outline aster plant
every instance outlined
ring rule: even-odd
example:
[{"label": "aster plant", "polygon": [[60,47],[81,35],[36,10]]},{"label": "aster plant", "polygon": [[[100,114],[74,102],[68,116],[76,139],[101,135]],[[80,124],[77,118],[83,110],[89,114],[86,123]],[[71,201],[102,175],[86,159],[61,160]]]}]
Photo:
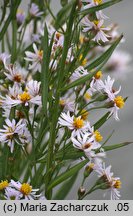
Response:
[{"label": "aster plant", "polygon": [[[111,117],[118,121],[120,110],[124,107],[127,97],[120,95],[121,87],[115,87],[115,79],[108,73],[112,70],[114,75],[121,67],[119,53],[119,60],[110,57],[124,36],[119,34],[115,24],[110,24],[105,27],[104,22],[108,17],[104,14],[103,9],[107,8],[121,1],[122,0],[110,0],[106,1],[100,0],[60,0],[60,9],[57,14],[52,9],[50,0],[31,0],[29,4],[24,0],[27,5],[27,10],[23,11],[21,7],[21,0],[1,0],[0,33],[1,52],[0,57],[0,108],[1,112],[0,121],[0,199],[12,200],[33,199],[65,199],[78,178],[79,189],[75,194],[75,198],[80,199],[89,199],[89,194],[100,189],[109,192],[111,199],[120,199],[120,194],[121,182],[119,177],[115,177],[111,170],[111,166],[106,165],[107,157],[110,151],[126,146],[132,142],[125,142],[118,144],[109,143],[112,133],[103,138],[102,133],[102,128]],[[96,111],[102,109],[104,113],[99,114],[99,119],[91,117]],[[123,63],[122,69],[126,70],[126,63],[129,68],[129,54]],[[88,185],[89,179],[94,174],[95,182],[92,186]]]}]

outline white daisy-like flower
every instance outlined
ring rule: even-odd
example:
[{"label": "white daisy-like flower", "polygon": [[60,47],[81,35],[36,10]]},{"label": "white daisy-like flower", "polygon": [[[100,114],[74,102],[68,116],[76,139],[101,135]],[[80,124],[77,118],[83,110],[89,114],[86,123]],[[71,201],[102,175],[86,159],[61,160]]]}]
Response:
[{"label": "white daisy-like flower", "polygon": [[84,76],[89,74],[87,70],[86,69],[85,70],[83,66],[79,66],[74,72],[71,77],[70,79],[72,82]]},{"label": "white daisy-like flower", "polygon": [[116,91],[114,87],[113,86],[115,81],[116,80],[112,79],[109,75],[106,80],[104,82],[100,82],[103,84],[101,84],[103,87],[104,92],[107,94],[110,99],[114,98],[118,93],[119,95],[119,93],[121,90],[121,85],[117,91]]},{"label": "white daisy-like flower", "polygon": [[[20,140],[22,144],[31,144],[32,142],[32,137],[28,129],[26,128],[28,127],[23,127],[20,135],[19,136],[19,140]],[[26,123],[25,122],[25,124],[26,124]]]},{"label": "white daisy-like flower", "polygon": [[72,136],[74,136],[74,137],[79,135],[84,132],[89,131],[90,125],[90,123],[83,120],[81,116],[77,117],[73,116],[75,115],[71,116],[69,111],[66,113],[61,113],[61,115],[60,115],[58,123],[63,126],[66,127],[68,127],[71,131],[72,129]]},{"label": "white daisy-like flower", "polygon": [[105,183],[105,188],[109,190],[111,194],[111,200],[116,200],[120,198],[120,193],[118,189],[122,188],[121,187],[121,182],[119,177],[114,177],[113,172],[111,172],[111,166],[109,166],[105,168],[105,164],[100,165],[102,164],[100,163],[99,165],[97,164],[94,169],[99,175],[98,175],[101,180],[102,180],[101,183],[102,181],[104,185]]},{"label": "white daisy-like flower", "polygon": [[53,48],[52,46],[52,50],[55,51],[55,49],[57,49],[59,47],[63,48],[64,40],[64,35],[61,34],[57,32],[55,34]]},{"label": "white daisy-like flower", "polygon": [[39,197],[40,197],[40,195],[36,195],[36,192],[40,191],[38,190],[40,189],[33,189],[31,185],[29,183],[25,183],[21,184],[19,181],[15,182],[14,180],[11,180],[10,186],[13,187],[22,194],[23,198],[27,200],[33,200]]},{"label": "white daisy-like flower", "polygon": [[59,103],[61,107],[62,107],[64,112],[71,111],[69,112],[74,112],[75,108],[75,101],[70,99],[71,98],[63,97],[61,98],[60,99]]},{"label": "white daisy-like flower", "polygon": [[[63,49],[64,41],[64,35],[60,34],[61,33],[56,32],[53,45],[52,48],[52,56],[56,56],[55,55],[56,50],[61,49]],[[71,46],[68,50],[67,56],[66,63],[73,61],[74,58],[72,53],[73,51],[72,47]]]},{"label": "white daisy-like flower", "polygon": [[90,90],[91,92],[102,91],[104,87],[103,82],[101,79],[102,77],[102,71],[98,71],[92,79],[91,83],[90,84]]},{"label": "white daisy-like flower", "polygon": [[94,35],[94,36],[93,40],[97,42],[98,44],[101,40],[104,43],[108,41],[108,37],[111,37],[104,32],[111,30],[109,29],[111,28],[105,27],[103,25],[104,21],[103,19],[99,20],[95,20],[92,22],[87,18],[89,17],[85,17],[82,21],[83,28],[83,32],[93,31]]},{"label": "white daisy-like flower", "polygon": [[118,95],[121,89],[121,87],[118,87],[120,88],[116,91],[113,87],[114,81],[115,80],[110,78],[112,77],[108,76],[104,83],[103,82],[103,87],[104,91],[107,95],[108,97],[107,101],[110,102],[111,102],[112,106],[111,104],[110,111],[110,115],[109,115],[110,117],[113,113],[114,118],[117,120],[119,120],[118,113],[119,109],[122,109],[124,107],[125,101],[124,103],[124,99],[123,97]]},{"label": "white daisy-like flower", "polygon": [[72,137],[71,139],[73,143],[73,146],[78,149],[84,151],[87,157],[90,159],[93,157],[95,157],[95,150],[101,147],[100,143],[94,141],[94,137],[92,135],[91,138],[88,134],[88,133],[83,134],[83,133],[81,134],[75,138],[76,137]]},{"label": "white daisy-like flower", "polygon": [[[88,3],[82,7],[84,8],[82,9],[86,9],[91,8],[95,6],[97,6],[103,3],[103,0],[82,0],[83,4],[85,2],[86,3]],[[104,14],[102,11],[103,10],[98,10],[100,11],[96,11],[97,20],[98,19],[106,19],[109,18],[105,15]]]},{"label": "white daisy-like flower", "polygon": [[39,13],[39,9],[38,5],[37,5],[34,3],[32,3],[30,8],[29,11],[30,15],[33,17],[40,17],[43,13],[41,10]]},{"label": "white daisy-like flower", "polygon": [[34,70],[34,72],[38,72],[37,71],[41,72],[41,65],[43,57],[43,50],[38,50],[36,44],[34,43],[33,45],[34,53],[29,51],[26,51],[25,53],[27,57],[24,59],[33,63],[30,65],[29,64],[29,69],[32,70]]},{"label": "white daisy-like flower", "polygon": [[30,80],[26,85],[26,89],[32,97],[34,97],[38,95],[39,95],[40,91],[40,88],[41,82],[39,82],[35,80]]},{"label": "white daisy-like flower", "polygon": [[10,148],[11,152],[12,153],[13,153],[14,147],[15,142],[18,143],[18,140],[16,138],[18,134],[18,138],[20,134],[22,134],[23,127],[25,127],[25,124],[22,123],[22,120],[20,120],[17,124],[14,118],[11,122],[9,119],[6,119],[5,122],[7,124],[2,127],[5,129],[0,129],[0,141],[3,145],[3,143],[7,143]]},{"label": "white daisy-like flower", "polygon": [[22,194],[18,191],[16,189],[9,187],[8,186],[5,190],[5,192],[4,196],[6,200],[20,200],[22,198]]},{"label": "white daisy-like flower", "polygon": [[1,53],[0,56],[0,69],[1,67],[1,63],[5,68],[6,66],[8,58],[9,60],[11,55],[6,54],[8,53]]},{"label": "white daisy-like flower", "polygon": [[22,68],[18,65],[13,65],[9,64],[6,68],[6,72],[3,73],[6,75],[7,79],[8,79],[14,82],[15,83],[24,83],[26,79],[28,72],[29,71],[27,71],[23,68]]},{"label": "white daisy-like flower", "polygon": [[12,93],[8,93],[10,94],[5,96],[7,97],[3,100],[3,106],[9,106],[11,107],[16,106],[20,104],[24,104],[25,106],[29,106],[29,104],[33,105],[32,104],[36,105],[41,106],[42,102],[41,101],[41,96],[39,95],[40,87],[40,82],[34,81],[32,80],[28,82],[26,86],[26,90],[24,91],[23,92],[20,88],[19,91],[19,93],[17,93],[16,97],[13,97],[9,95]]}]

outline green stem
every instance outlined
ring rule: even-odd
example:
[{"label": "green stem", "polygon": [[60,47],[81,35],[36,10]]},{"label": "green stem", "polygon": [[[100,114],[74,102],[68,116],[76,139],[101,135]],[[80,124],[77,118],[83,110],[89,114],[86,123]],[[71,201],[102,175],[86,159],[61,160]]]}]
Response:
[{"label": "green stem", "polygon": [[17,54],[16,55],[17,49],[17,23],[15,19],[12,21],[12,48],[11,61],[13,64],[16,60]]},{"label": "green stem", "polygon": [[[61,61],[59,67],[60,65],[58,72],[58,79],[57,90],[55,98],[54,111],[52,118],[52,120],[50,128],[50,134],[48,150],[47,165],[47,172],[49,172],[48,176],[46,180],[46,190],[48,186],[50,181],[51,181],[52,173],[50,172],[49,171],[52,166],[53,162],[53,151],[56,138],[56,126],[58,121],[59,109],[59,101],[61,92],[59,90],[62,84],[62,81],[64,77],[64,67],[67,56],[68,51],[70,44],[71,41],[70,41],[72,29],[75,12],[77,3],[77,1],[73,6],[70,16],[69,22],[67,28],[66,35],[65,33],[64,46]],[[48,190],[50,191],[46,191],[47,200],[48,199],[50,199],[52,194],[52,189]]]}]

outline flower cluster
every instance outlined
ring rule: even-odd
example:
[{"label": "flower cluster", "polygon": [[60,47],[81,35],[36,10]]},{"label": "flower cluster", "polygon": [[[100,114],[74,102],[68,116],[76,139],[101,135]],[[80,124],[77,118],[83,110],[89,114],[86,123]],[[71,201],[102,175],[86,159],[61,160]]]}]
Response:
[{"label": "flower cluster", "polygon": [[[104,20],[108,18],[102,11],[97,9],[102,4],[104,8],[104,1],[100,0],[94,0],[72,1],[68,2],[68,6],[61,2],[63,7],[56,17],[51,8],[51,1],[45,1],[39,4],[32,0],[25,13],[19,6],[20,1],[16,0],[13,11],[6,22],[6,18],[4,11],[0,23],[5,23],[7,24],[1,26],[0,38],[2,50],[0,54],[0,110],[2,115],[0,117],[0,159],[1,163],[0,184],[0,198],[9,200],[34,199],[44,199],[44,196],[40,195],[38,189],[33,189],[32,186],[40,189],[47,199],[53,199],[54,197],[52,192],[54,187],[78,173],[80,169],[84,167],[83,181],[81,186],[84,187],[85,180],[89,180],[89,175],[94,172],[98,173],[96,182],[90,191],[82,190],[78,198],[82,199],[97,189],[109,190],[111,193],[111,199],[119,199],[121,183],[120,179],[115,177],[110,170],[111,166],[105,167],[105,158],[107,155],[105,145],[109,140],[110,136],[105,138],[102,134],[101,128],[112,116],[115,120],[119,120],[119,112],[124,106],[127,98],[120,95],[121,87],[117,87],[113,74],[118,78],[116,72],[122,73],[129,69],[130,56],[124,53],[121,59],[118,56],[119,51],[115,52],[107,63],[107,61],[122,38],[119,34],[115,25],[104,26]],[[106,112],[100,119],[93,118],[93,113],[102,110]],[[11,22],[12,33],[11,40],[7,23]],[[123,143],[116,146],[111,146],[110,150],[124,146]],[[11,7],[10,2],[5,1],[4,8]],[[68,192],[63,191],[62,197],[65,198]],[[23,178],[25,183],[18,182]],[[49,15],[53,18],[48,22]],[[58,199],[59,193],[54,196]]]},{"label": "flower cluster", "polygon": [[5,200],[32,200],[45,199],[45,197],[40,194],[37,194],[39,190],[40,189],[33,189],[31,185],[28,183],[20,183],[19,181],[15,182],[16,181],[12,180],[9,182],[6,180],[0,182],[0,196],[3,196]]}]

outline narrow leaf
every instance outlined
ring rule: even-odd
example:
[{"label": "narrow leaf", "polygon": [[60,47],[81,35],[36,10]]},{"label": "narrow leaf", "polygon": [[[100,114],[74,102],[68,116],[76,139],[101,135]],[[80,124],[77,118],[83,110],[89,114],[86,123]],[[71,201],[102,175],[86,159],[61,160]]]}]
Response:
[{"label": "narrow leaf", "polygon": [[78,174],[77,172],[75,175],[74,175],[68,180],[64,183],[58,191],[56,195],[55,195],[53,199],[56,200],[61,200],[65,199],[65,198],[68,194],[73,186],[73,185],[75,182],[77,178]]},{"label": "narrow leaf", "polygon": [[74,166],[67,171],[62,174],[59,176],[49,185],[48,190],[49,190],[61,183],[67,179],[74,175],[78,172],[79,172],[80,169],[83,168],[88,161],[88,159],[87,159],[83,161]]},{"label": "narrow leaf", "polygon": [[13,4],[11,6],[10,13],[6,20],[2,29],[0,32],[0,41],[1,41],[3,37],[6,32],[9,25],[12,19],[15,15],[18,7],[21,1],[22,0],[18,0]]},{"label": "narrow leaf", "polygon": [[65,87],[60,90],[65,91],[69,89],[84,83],[89,80],[91,80],[93,76],[97,73],[98,70],[104,66],[104,65],[108,60],[119,43],[123,36],[120,36],[111,46],[107,51],[98,58],[92,63],[88,66],[87,65],[86,69],[91,70],[95,68],[100,65],[101,65],[97,70],[93,72],[88,74],[89,75],[84,76],[69,84]]},{"label": "narrow leaf", "polygon": [[110,112],[108,112],[94,124],[94,129],[97,130],[108,120],[108,115],[109,117]]},{"label": "narrow leaf", "polygon": [[99,57],[95,60],[89,65],[85,68],[88,70],[91,70],[97,67],[101,64],[104,63],[105,64],[108,60],[117,46],[121,40],[123,36],[122,34],[111,46],[110,48],[105,51],[105,53],[104,53]]},{"label": "narrow leaf", "polygon": [[75,1],[76,0],[72,0],[67,4],[58,12],[56,21],[55,22],[55,28],[57,29],[61,27],[59,26],[62,26],[66,21],[70,14],[70,11],[72,6]]},{"label": "narrow leaf", "polygon": [[47,111],[47,105],[48,89],[48,80],[49,64],[49,43],[48,32],[47,27],[45,24],[44,32],[44,36],[42,40],[43,52],[43,61],[41,74],[42,78],[41,81],[42,79],[42,100],[43,110],[46,115]]},{"label": "narrow leaf", "polygon": [[111,0],[109,1],[104,3],[97,6],[95,6],[91,8],[86,9],[80,12],[81,15],[83,15],[83,17],[89,14],[89,13],[93,13],[97,11],[102,10],[113,5],[122,1],[123,0]]},{"label": "narrow leaf", "polygon": [[109,146],[106,146],[102,148],[106,151],[109,151],[123,147],[124,147],[130,144],[133,144],[133,142],[125,142],[123,143],[117,144]]}]

